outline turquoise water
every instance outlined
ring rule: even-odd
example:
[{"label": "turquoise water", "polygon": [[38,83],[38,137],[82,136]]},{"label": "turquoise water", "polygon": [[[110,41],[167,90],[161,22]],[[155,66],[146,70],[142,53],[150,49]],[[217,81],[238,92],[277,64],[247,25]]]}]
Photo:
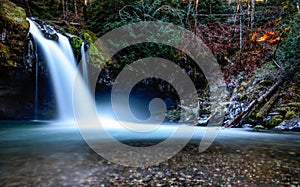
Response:
[{"label": "turquoise water", "polygon": [[[102,158],[89,148],[81,136],[77,126],[70,122],[68,123],[40,121],[1,121],[0,126],[0,186],[23,186],[29,184],[35,186],[52,186],[77,185],[83,183],[89,176],[93,175],[96,181],[110,184],[108,180],[103,178],[97,178],[99,172],[105,177],[116,172],[122,175],[123,169],[121,172],[119,166],[111,163]],[[296,183],[299,178],[300,158],[300,134],[288,132],[282,133],[269,131],[263,132],[255,132],[245,129],[226,129],[221,131],[213,144],[204,154],[206,158],[213,157],[220,154],[223,158],[227,157],[221,155],[233,156],[230,162],[241,165],[248,159],[252,162],[262,159],[266,159],[266,163],[275,164],[280,160],[280,164],[286,162],[291,168],[288,169]],[[176,125],[166,125],[158,131],[153,132],[147,136],[142,136],[123,129],[114,128],[108,129],[109,133],[117,139],[141,146],[150,142],[161,141],[168,137]],[[197,126],[197,130],[190,143],[192,145],[197,145],[200,141],[205,128]],[[199,153],[184,151],[178,155],[194,155],[193,157],[204,156]],[[181,160],[174,163],[178,164],[182,162],[194,163],[194,161],[185,161]],[[218,159],[211,162],[219,162],[222,161]],[[214,151],[222,149],[222,153]],[[183,137],[174,137],[175,140]],[[172,167],[167,164],[167,168]],[[177,155],[173,159],[177,159]]]}]

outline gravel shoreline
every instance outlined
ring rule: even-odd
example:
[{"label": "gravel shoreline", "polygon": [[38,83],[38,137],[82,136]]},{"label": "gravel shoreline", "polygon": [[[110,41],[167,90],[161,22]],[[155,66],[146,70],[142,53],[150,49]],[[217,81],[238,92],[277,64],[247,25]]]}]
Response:
[{"label": "gravel shoreline", "polygon": [[6,160],[6,164],[2,164],[0,178],[1,186],[196,186],[294,186],[298,187],[300,184],[300,152],[297,147],[288,149],[269,146],[254,146],[226,145],[218,142],[213,144],[210,148],[203,153],[198,153],[198,145],[194,144],[189,144],[185,148],[172,158],[164,162],[154,166],[142,168],[125,167],[108,162],[88,148],[84,143],[79,144],[66,152],[58,149],[47,156],[40,156],[28,154],[22,154],[13,156]]}]

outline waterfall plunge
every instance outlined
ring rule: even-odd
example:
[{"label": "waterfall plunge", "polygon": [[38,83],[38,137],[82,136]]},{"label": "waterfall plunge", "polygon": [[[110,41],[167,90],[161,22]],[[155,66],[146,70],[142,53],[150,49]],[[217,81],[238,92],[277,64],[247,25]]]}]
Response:
[{"label": "waterfall plunge", "polygon": [[[77,71],[76,63],[72,49],[68,40],[64,35],[58,34],[59,41],[57,42],[45,38],[43,34],[35,24],[34,22],[27,18],[30,24],[30,29],[29,31],[33,36],[35,40],[41,48],[42,52],[45,57],[50,73],[55,95],[57,105],[58,115],[59,113],[58,120],[74,120],[73,105],[73,88],[75,85],[74,83]],[[76,86],[80,88],[80,92],[87,98],[83,98],[84,102],[88,102],[92,103],[91,100],[90,95],[86,86],[80,78],[79,81],[76,81]]]}]

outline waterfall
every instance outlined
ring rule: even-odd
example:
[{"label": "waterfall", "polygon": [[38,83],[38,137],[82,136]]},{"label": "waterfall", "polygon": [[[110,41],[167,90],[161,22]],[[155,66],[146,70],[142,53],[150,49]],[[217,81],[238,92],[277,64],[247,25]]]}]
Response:
[{"label": "waterfall", "polygon": [[71,63],[76,66],[76,62],[72,48],[69,42],[68,38],[59,33],[58,34],[59,39],[58,43],[60,47],[65,53],[65,54]]},{"label": "waterfall", "polygon": [[35,68],[36,68],[35,71],[35,107],[34,116],[35,120],[38,120],[38,112],[39,104],[38,100],[39,94],[39,84],[38,86],[39,82],[38,80],[39,76],[39,62],[37,51],[37,46],[35,42],[35,63],[36,61]]},{"label": "waterfall", "polygon": [[54,90],[55,94],[56,101],[58,109],[59,119],[68,120],[72,120],[74,119],[72,98],[74,82],[76,74],[76,63],[72,49],[68,40],[64,35],[58,34],[58,42],[45,38],[42,33],[32,20],[27,19],[30,24],[30,29],[29,31],[33,36],[35,40],[39,45],[44,56],[49,69]]},{"label": "waterfall", "polygon": [[82,71],[82,75],[84,80],[86,84],[89,84],[89,80],[88,69],[87,60],[85,50],[85,44],[86,43],[82,42],[81,49],[81,55]]}]

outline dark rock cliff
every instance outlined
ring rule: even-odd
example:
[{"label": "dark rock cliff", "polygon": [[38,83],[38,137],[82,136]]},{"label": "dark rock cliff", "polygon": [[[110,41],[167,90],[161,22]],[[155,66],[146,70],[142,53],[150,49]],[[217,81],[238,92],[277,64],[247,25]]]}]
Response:
[{"label": "dark rock cliff", "polygon": [[25,69],[23,63],[23,55],[26,43],[26,39],[29,29],[29,24],[26,19],[26,14],[24,10],[8,0],[0,0],[0,71],[0,119],[28,119],[33,117],[34,97],[34,77],[33,73]]}]

